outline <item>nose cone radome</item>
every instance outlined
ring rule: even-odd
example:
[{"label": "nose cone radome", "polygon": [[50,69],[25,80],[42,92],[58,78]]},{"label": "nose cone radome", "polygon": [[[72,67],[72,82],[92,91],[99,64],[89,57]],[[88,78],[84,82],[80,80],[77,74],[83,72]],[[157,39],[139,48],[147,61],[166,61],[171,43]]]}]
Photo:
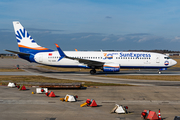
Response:
[{"label": "nose cone radome", "polygon": [[172,66],[176,65],[178,63],[174,60],[172,60]]}]

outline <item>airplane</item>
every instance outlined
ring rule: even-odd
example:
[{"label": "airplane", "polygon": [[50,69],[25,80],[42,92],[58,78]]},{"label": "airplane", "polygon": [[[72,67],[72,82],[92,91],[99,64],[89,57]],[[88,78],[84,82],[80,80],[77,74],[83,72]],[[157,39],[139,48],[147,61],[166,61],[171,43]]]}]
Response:
[{"label": "airplane", "polygon": [[121,68],[128,68],[149,69],[158,69],[160,75],[162,70],[166,70],[170,67],[175,65],[177,62],[166,55],[152,52],[132,52],[134,51],[129,52],[121,51],[117,52],[111,51],[108,52],[106,51],[62,51],[62,50],[57,43],[56,45],[57,51],[46,48],[41,46],[37,44],[25,29],[20,23],[19,21],[13,21],[13,24],[16,37],[19,49],[19,52],[10,50],[5,50],[16,54],[21,58],[26,60],[30,62],[34,62],[40,64],[50,66],[68,68],[84,68],[91,69],[89,74],[94,74],[96,73],[96,69],[100,69],[104,72],[119,72]]}]

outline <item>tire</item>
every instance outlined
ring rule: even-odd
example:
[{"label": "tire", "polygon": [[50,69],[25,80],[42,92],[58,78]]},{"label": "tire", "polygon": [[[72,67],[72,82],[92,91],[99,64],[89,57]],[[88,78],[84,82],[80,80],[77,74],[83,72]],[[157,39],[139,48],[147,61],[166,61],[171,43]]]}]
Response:
[{"label": "tire", "polygon": [[96,73],[96,70],[90,70],[90,74],[92,74],[92,75]]}]

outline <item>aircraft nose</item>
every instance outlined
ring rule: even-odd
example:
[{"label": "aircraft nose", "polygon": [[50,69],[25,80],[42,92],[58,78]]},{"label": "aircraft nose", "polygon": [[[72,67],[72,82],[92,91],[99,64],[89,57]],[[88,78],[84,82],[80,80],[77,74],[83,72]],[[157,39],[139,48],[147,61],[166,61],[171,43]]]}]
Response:
[{"label": "aircraft nose", "polygon": [[178,63],[174,60],[172,60],[172,65],[176,65]]}]

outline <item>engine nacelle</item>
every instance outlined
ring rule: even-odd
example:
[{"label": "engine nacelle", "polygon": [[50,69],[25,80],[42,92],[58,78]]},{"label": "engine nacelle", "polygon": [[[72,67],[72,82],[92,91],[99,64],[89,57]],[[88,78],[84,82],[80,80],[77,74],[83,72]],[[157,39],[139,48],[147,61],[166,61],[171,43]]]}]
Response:
[{"label": "engine nacelle", "polygon": [[120,70],[120,65],[118,64],[109,63],[105,63],[103,66],[103,71],[106,72],[119,72]]}]

